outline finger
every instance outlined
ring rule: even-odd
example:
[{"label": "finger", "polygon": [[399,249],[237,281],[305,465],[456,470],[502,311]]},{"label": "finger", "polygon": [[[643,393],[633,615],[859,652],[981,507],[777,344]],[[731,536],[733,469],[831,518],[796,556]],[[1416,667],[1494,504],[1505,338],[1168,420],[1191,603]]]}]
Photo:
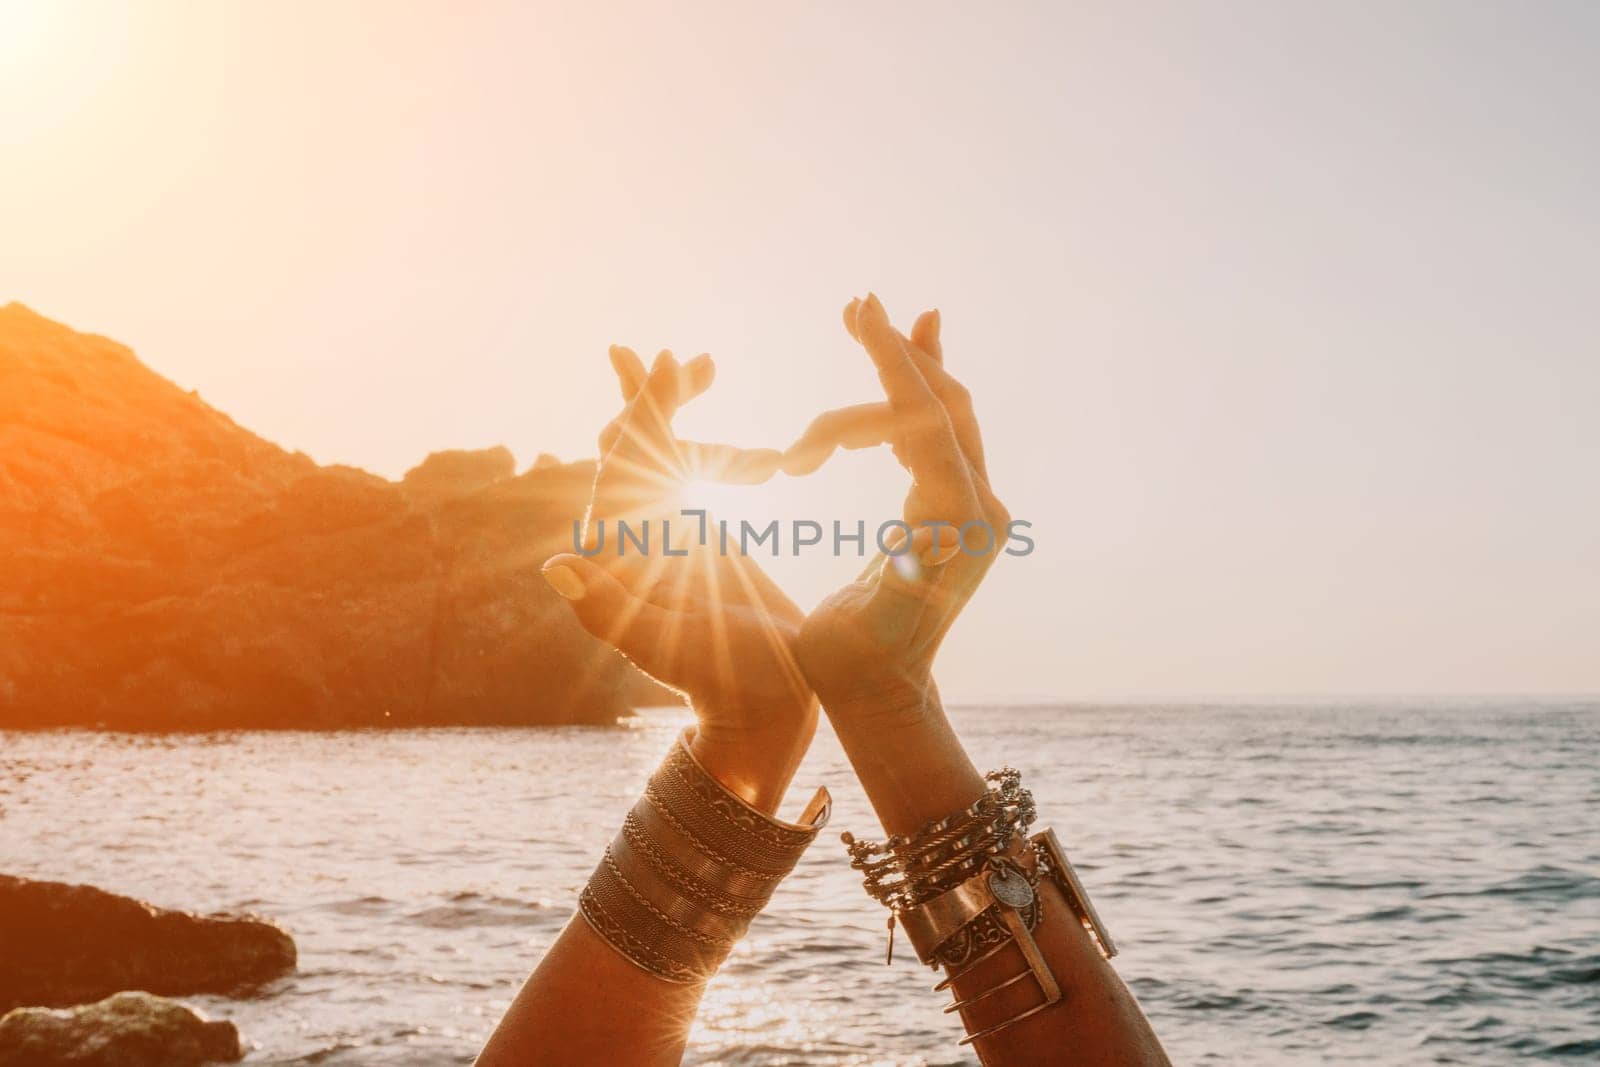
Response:
[{"label": "finger", "polygon": [[593,562],[577,555],[561,554],[549,559],[541,570],[545,579],[567,602],[579,622],[587,632],[634,659],[647,659],[671,628],[671,613],[634,595],[615,577]]},{"label": "finger", "polygon": [[681,463],[672,434],[671,423],[680,405],[682,394],[682,369],[670,351],[662,350],[657,356],[644,385],[624,417],[621,443],[628,444],[632,453],[647,465],[677,473],[681,471]]},{"label": "finger", "polygon": [[618,581],[634,596],[665,607],[672,606],[675,588],[685,584],[685,569],[668,566],[674,560],[661,553],[658,546],[651,545],[658,550],[648,555],[635,551],[631,545],[625,550],[617,543],[616,530],[608,531],[610,542],[609,546],[586,545],[584,558],[597,565]]},{"label": "finger", "polygon": [[852,339],[859,341],[859,336],[857,330],[857,322],[861,301],[857,298],[852,298],[844,308],[843,317],[845,326]]},{"label": "finger", "polygon": [[944,368],[941,335],[942,319],[939,310],[933,309],[919,316],[907,340],[908,350],[914,363],[945,409],[965,455],[981,479],[988,481],[981,434],[974,412],[970,391]]},{"label": "finger", "polygon": [[913,362],[943,406],[964,455],[979,477],[987,483],[987,472],[981,433],[976,417],[970,393],[962,383],[948,372],[941,361],[919,346],[912,346],[909,351]]},{"label": "finger", "polygon": [[655,417],[663,424],[670,423],[681,403],[683,379],[682,368],[671,351],[663,349],[658,354],[637,400],[644,412]]},{"label": "finger", "polygon": [[901,335],[890,323],[886,312],[874,294],[869,294],[859,309],[856,324],[860,340],[877,366],[880,380],[895,416],[897,455],[931,499],[925,501],[945,513],[963,515],[976,514],[976,498],[967,461],[961,450],[948,414],[913,361]]},{"label": "finger", "polygon": [[[701,354],[678,369],[677,407],[680,407],[707,391],[715,378],[715,364],[709,354]],[[613,366],[617,371],[625,400],[633,400],[648,379],[648,373],[635,353],[621,346],[613,346]],[[620,434],[627,415],[626,410],[610,422],[602,431],[599,438],[600,455],[604,456],[611,448]],[[623,353],[620,367],[617,352]],[[636,382],[633,368],[637,368]]]},{"label": "finger", "polygon": [[927,566],[910,552],[881,558],[881,564],[864,581],[872,606],[869,610],[875,620],[873,630],[880,640],[912,641],[936,649],[966,598],[959,590],[956,569],[945,566]]},{"label": "finger", "polygon": [[867,351],[876,368],[887,398],[897,414],[921,414],[929,409],[935,398],[909,357],[900,334],[891,324],[886,311],[875,295],[869,293],[866,299],[858,304],[854,335]]},{"label": "finger", "polygon": [[888,613],[886,617],[914,623],[917,627],[932,626],[932,632],[923,635],[937,640],[954,620],[966,598],[957,570],[943,565],[927,565],[910,552],[885,559],[872,590],[873,599]]},{"label": "finger", "polygon": [[[838,448],[855,450],[895,443],[895,418],[888,404],[881,402],[832,410],[815,418],[801,437],[784,451],[781,470],[791,476],[804,476],[820,468]],[[920,368],[927,364],[926,377],[946,408],[963,454],[981,479],[988,480],[982,441],[969,394],[961,384],[920,352],[913,350],[912,357]]]},{"label": "finger", "polygon": [[612,345],[608,353],[612,367],[618,378],[623,399],[628,402],[635,397],[643,386],[647,377],[647,371],[642,361],[633,350],[625,346]]},{"label": "finger", "polygon": [[705,443],[680,440],[678,443],[684,454],[688,470],[692,477],[729,484],[751,485],[767,481],[779,470],[783,460],[783,454],[774,449],[744,449],[725,444]]},{"label": "finger", "polygon": [[928,519],[914,525],[908,539],[905,528],[899,526],[884,540],[887,551],[873,583],[873,597],[895,616],[921,619],[947,629],[985,573],[993,559],[969,560],[963,554],[962,527],[949,521]]},{"label": "finger", "polygon": [[926,567],[937,567],[949,562],[962,548],[957,524],[943,521],[917,525],[910,537],[910,546],[906,547],[907,535],[904,527],[896,526],[884,540],[884,546],[890,558],[910,557]]},{"label": "finger", "polygon": [[856,449],[872,447],[891,442],[893,438],[893,415],[887,402],[855,405],[826,412],[814,418],[801,437],[783,453],[782,470],[792,476],[808,474],[819,468],[837,448]]},{"label": "finger", "polygon": [[709,354],[701,353],[680,368],[678,386],[678,406],[681,407],[705,392],[714,381],[716,368],[714,362]]},{"label": "finger", "polygon": [[669,351],[660,352],[641,390],[624,413],[611,448],[603,454],[593,490],[592,512],[597,517],[621,515],[670,494],[672,488],[682,480],[683,463],[673,438],[670,423],[679,399],[679,366]]},{"label": "finger", "polygon": [[919,315],[913,326],[909,340],[915,346],[925,352],[936,362],[942,362],[943,357],[940,336],[941,320],[940,313],[936,308]]},{"label": "finger", "polygon": [[602,457],[611,449],[621,429],[626,412],[626,402],[632,401],[637,395],[647,378],[647,372],[642,361],[632,349],[621,345],[611,345],[607,353],[612,367],[618,379],[620,391],[625,404],[624,411],[610,421],[602,430],[598,439],[599,453]]},{"label": "finger", "polygon": [[[980,431],[973,411],[970,394],[963,385],[944,370],[941,334],[942,318],[938,309],[932,309],[918,317],[909,338],[904,338],[908,352],[914,364],[945,408],[964,454],[981,479],[987,480],[986,464]],[[832,448],[818,455],[815,449],[807,449],[803,455],[792,455],[785,465],[785,473],[796,474],[810,473],[827,460]],[[844,310],[846,328],[859,340],[857,320],[863,302],[853,299]],[[867,441],[859,445],[842,447],[868,447],[889,439],[885,436],[878,441]],[[821,439],[808,444],[822,445]]]}]

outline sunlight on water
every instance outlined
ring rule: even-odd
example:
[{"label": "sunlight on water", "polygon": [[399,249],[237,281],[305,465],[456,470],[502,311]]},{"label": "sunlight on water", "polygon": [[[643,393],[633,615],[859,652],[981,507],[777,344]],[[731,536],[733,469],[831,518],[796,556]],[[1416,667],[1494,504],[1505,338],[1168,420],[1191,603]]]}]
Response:
[{"label": "sunlight on water", "polygon": [[[1124,953],[1117,961],[1179,1064],[1255,1065],[1584,1062],[1600,1058],[1600,824],[1600,703],[1374,706],[1138,707],[957,711],[979,765],[1017,764],[1062,838]],[[620,728],[192,735],[0,734],[0,872],[96,884],[176,908],[253,910],[277,918],[297,937],[301,969],[256,999],[189,998],[207,1012],[237,1022],[257,1065],[467,1065],[540,953],[570,916],[577,890],[688,713],[668,708]],[[836,798],[835,818],[711,986],[687,1064],[972,1065],[925,969],[904,958],[883,966],[884,919],[846,865],[836,832],[875,828],[835,740],[825,731],[795,781],[796,795],[826,783]]]}]

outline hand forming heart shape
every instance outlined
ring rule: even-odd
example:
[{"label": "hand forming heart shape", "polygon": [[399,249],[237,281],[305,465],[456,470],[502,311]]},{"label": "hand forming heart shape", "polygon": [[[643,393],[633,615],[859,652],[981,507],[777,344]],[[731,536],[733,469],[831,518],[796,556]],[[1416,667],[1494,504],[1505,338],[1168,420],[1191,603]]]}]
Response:
[{"label": "hand forming heart shape", "polygon": [[[931,664],[941,640],[999,552],[992,531],[1010,520],[989,487],[978,428],[967,391],[944,369],[938,312],[921,315],[908,336],[895,329],[875,295],[845,309],[845,326],[873,359],[888,400],[824,412],[786,452],[690,442],[676,438],[671,425],[678,408],[709,388],[716,368],[707,354],[682,364],[664,350],[649,370],[629,348],[610,350],[626,407],[600,434],[601,455],[584,529],[585,552],[553,556],[544,566],[547,581],[569,601],[580,623],[662,683],[684,694],[698,717],[697,752],[731,788],[758,804],[769,801],[773,782],[787,783],[816,726],[818,694],[830,708],[910,714],[932,693]],[[896,566],[879,555],[858,579],[829,597],[807,618],[746,554],[728,552],[680,530],[676,551],[669,535],[677,491],[690,477],[754,485],[778,472],[801,475],[817,470],[837,448],[858,449],[887,443],[915,478],[903,511],[911,545],[891,544]],[[662,537],[603,554],[604,523],[652,518],[661,523]],[[991,529],[984,552],[963,551],[960,530],[975,522]]]}]

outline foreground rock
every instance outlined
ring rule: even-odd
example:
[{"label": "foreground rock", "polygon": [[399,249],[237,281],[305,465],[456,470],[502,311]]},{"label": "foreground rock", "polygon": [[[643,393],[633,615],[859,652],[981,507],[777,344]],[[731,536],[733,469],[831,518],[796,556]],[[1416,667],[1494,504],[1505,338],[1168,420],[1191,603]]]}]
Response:
[{"label": "foreground rock", "polygon": [[293,939],[278,926],[259,918],[207,917],[165,909],[91,887],[0,876],[0,1014],[18,1006],[56,1007],[91,1002],[123,990],[142,990],[163,995],[224,994],[250,989],[294,971],[297,955]]},{"label": "foreground rock", "polygon": [[141,992],[123,992],[91,1005],[63,1011],[38,1008],[19,1008],[0,1018],[0,1067],[195,1067],[200,1064],[237,1061],[243,1056],[239,1036],[232,1022],[208,1021],[186,1006]]},{"label": "foreground rock", "polygon": [[144,367],[128,349],[104,338],[84,335],[11,303],[0,317],[0,728],[67,726],[160,729],[456,724],[609,723],[638,703],[663,703],[661,691],[580,628],[537,572],[541,561],[571,542],[571,520],[582,515],[594,466],[543,461],[519,475],[506,449],[435,454],[398,484],[350,467],[325,467],[264,440]]}]

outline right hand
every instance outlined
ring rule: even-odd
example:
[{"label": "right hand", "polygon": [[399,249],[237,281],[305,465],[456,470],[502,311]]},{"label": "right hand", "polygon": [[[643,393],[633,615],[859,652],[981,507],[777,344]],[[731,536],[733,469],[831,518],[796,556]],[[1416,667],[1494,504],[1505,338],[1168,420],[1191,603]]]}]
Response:
[{"label": "right hand", "polygon": [[[914,479],[902,513],[913,534],[905,554],[875,562],[860,578],[829,596],[805,619],[796,647],[800,666],[832,718],[894,726],[917,721],[939,706],[931,669],[942,640],[1006,543],[1011,516],[990,488],[979,429],[968,392],[944,367],[937,311],[919,317],[908,338],[894,328],[878,298],[870,294],[845,308],[845,326],[873,360],[888,401],[824,413],[785,455],[783,468],[791,474],[814,470],[836,447],[859,448],[887,442]],[[957,532],[968,526],[964,547]]]}]

